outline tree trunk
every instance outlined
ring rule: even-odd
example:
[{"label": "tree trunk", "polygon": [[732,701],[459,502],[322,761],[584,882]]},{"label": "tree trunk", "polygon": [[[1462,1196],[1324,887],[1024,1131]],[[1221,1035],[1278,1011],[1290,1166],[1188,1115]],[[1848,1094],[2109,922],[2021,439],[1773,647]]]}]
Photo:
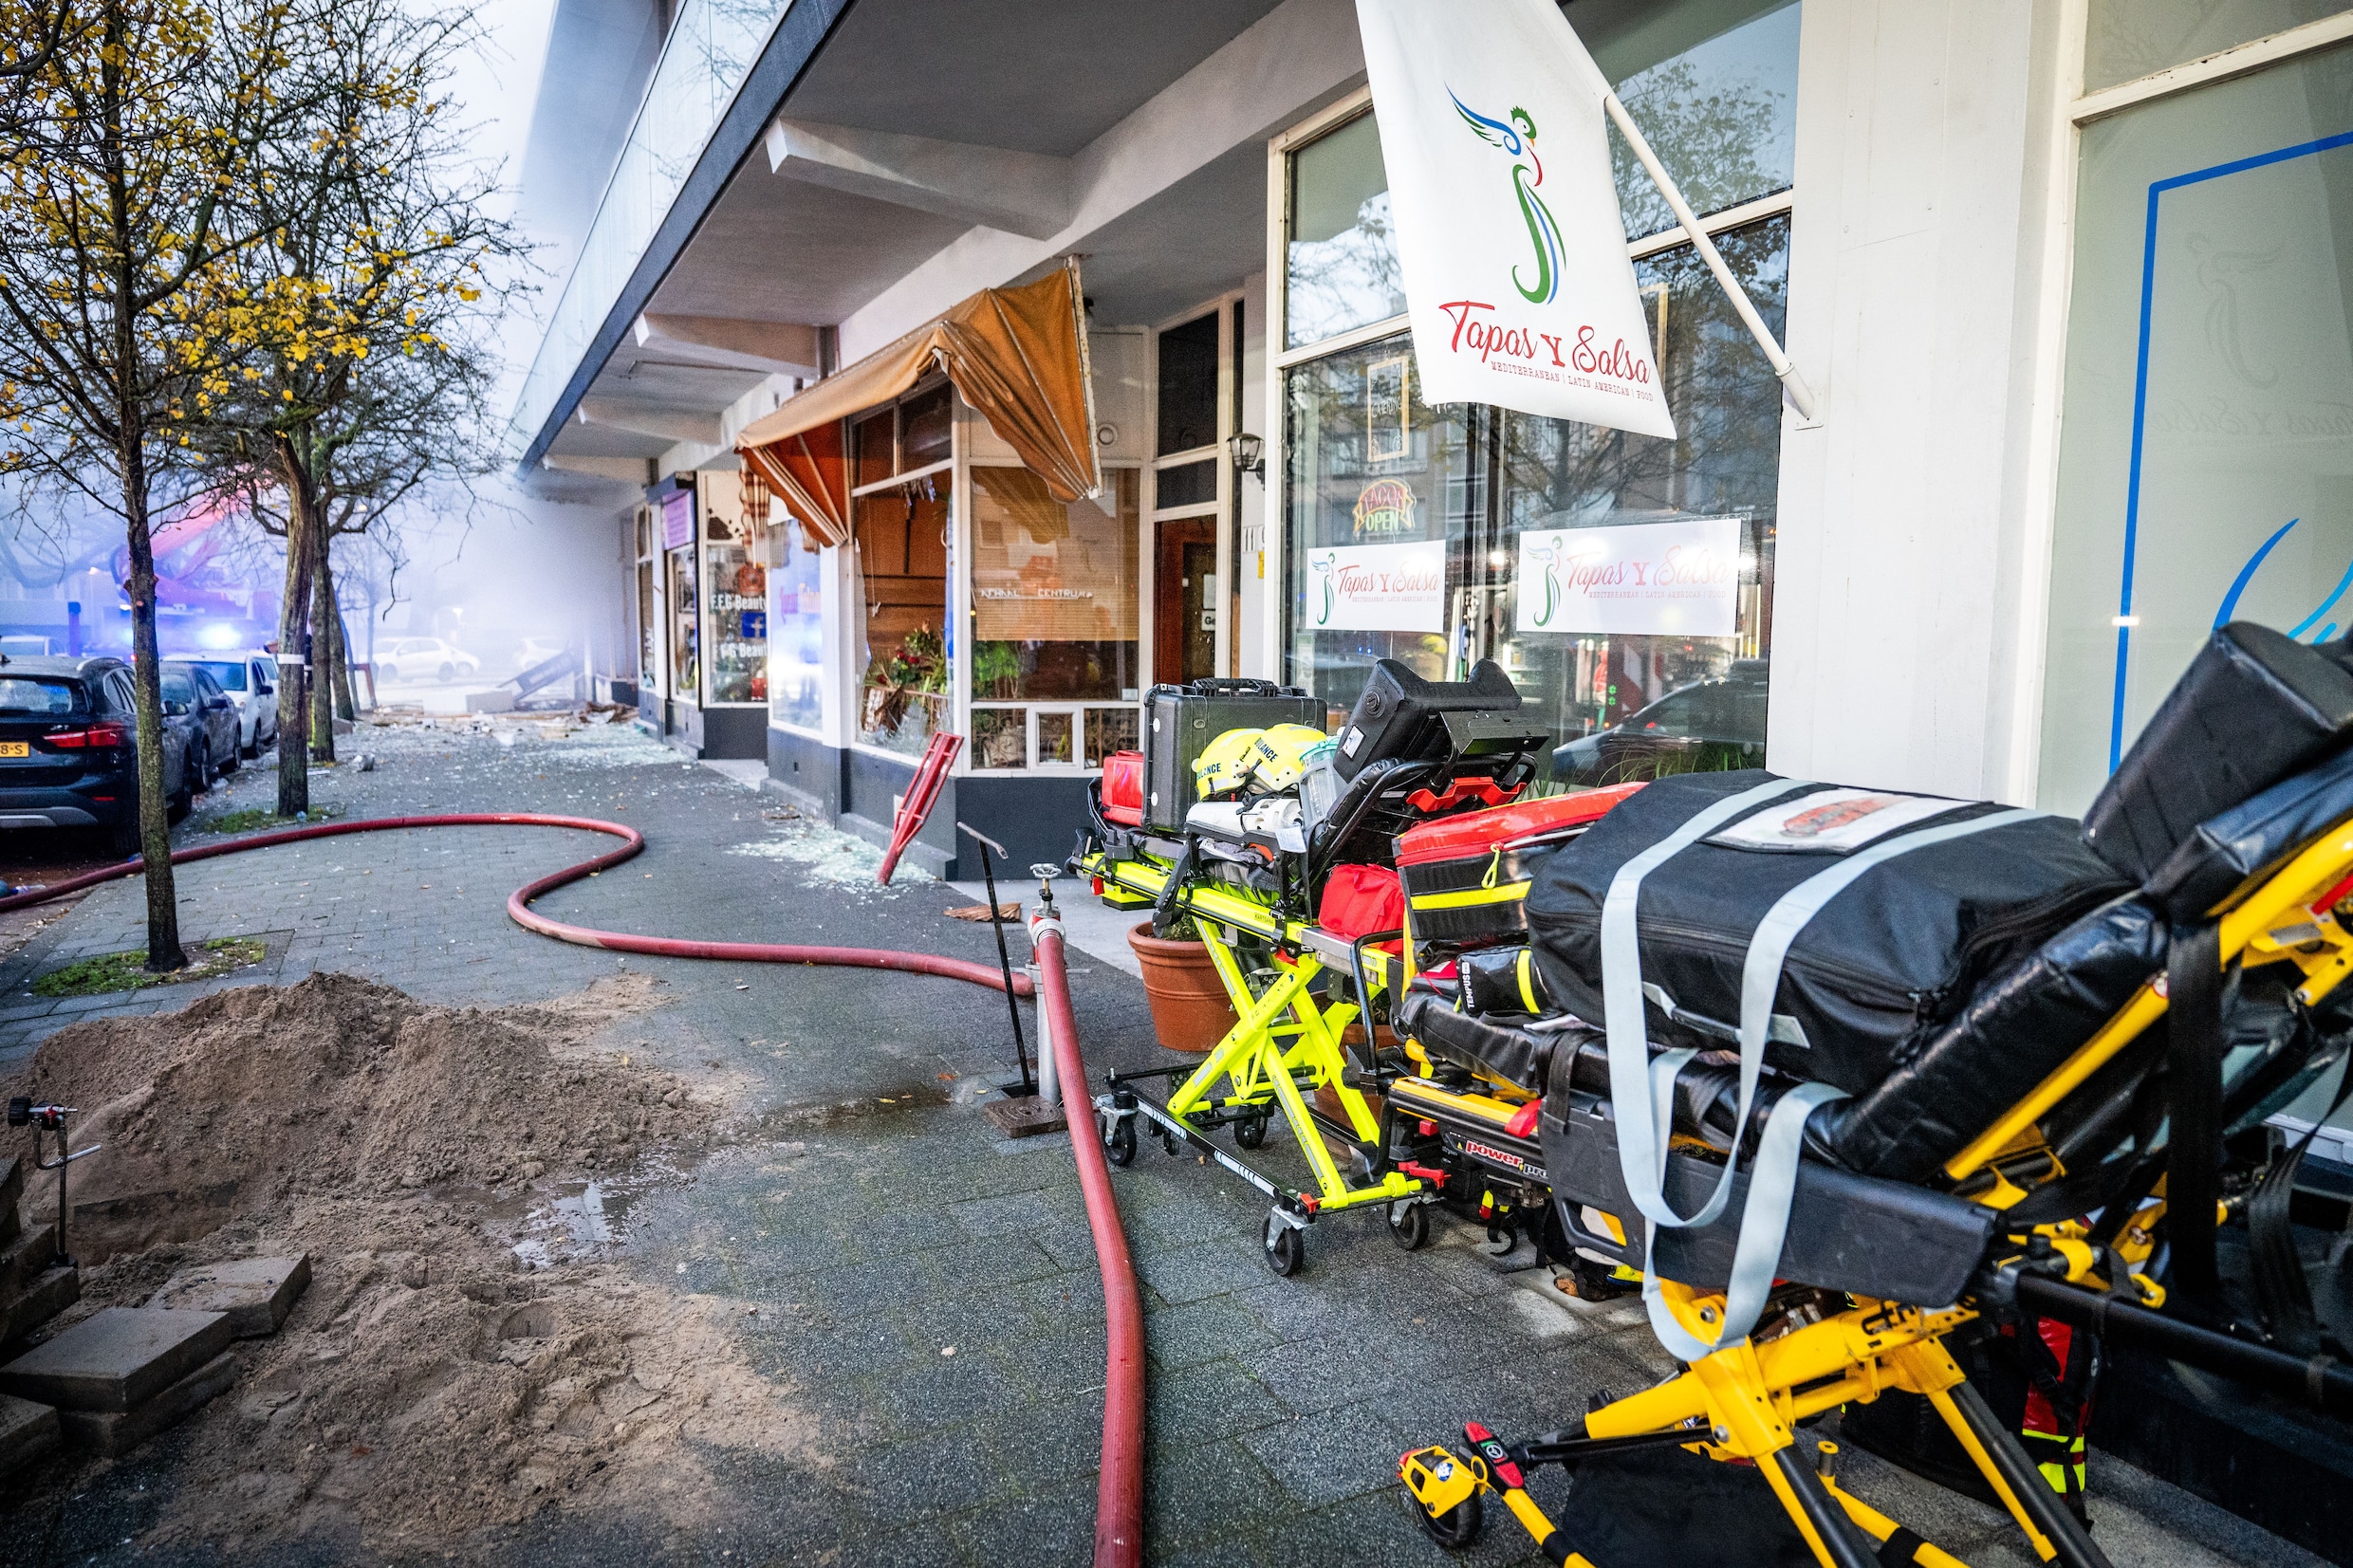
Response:
[{"label": "tree trunk", "polygon": [[337,606],[333,587],[329,548],[331,538],[322,526],[312,533],[317,563],[312,586],[311,646],[317,663],[311,674],[311,700],[309,706],[310,761],[315,764],[332,764],[336,758],[333,726]]},{"label": "tree trunk", "polygon": [[[167,755],[159,694],[159,668],[156,613],[156,569],[148,522],[147,481],[136,411],[126,411],[120,463],[130,574],[127,587],[132,610],[139,786],[138,803],[148,919],[148,969],[164,973],[186,966],[177,922],[176,883],[171,863]],[[181,787],[192,788],[183,754]]]},{"label": "tree trunk", "polygon": [[[115,302],[111,338],[116,451],[125,521],[133,634],[139,828],[148,919],[148,969],[164,973],[187,966],[178,932],[176,885],[171,860],[166,736],[162,724],[156,610],[156,567],[149,524],[149,477],[144,463],[143,348],[138,338],[137,312],[121,305],[136,297],[142,279],[132,258],[137,254],[121,120],[124,100],[121,56],[127,27],[123,7],[110,3],[102,13],[105,40],[101,90],[104,120],[102,165],[108,191],[108,238],[115,252],[109,282]],[[182,756],[182,789],[189,787]]]},{"label": "tree trunk", "polygon": [[316,530],[315,500],[308,472],[287,443],[281,442],[279,456],[288,493],[286,581],[281,615],[278,680],[278,816],[287,819],[307,811],[308,667],[313,574],[312,540]]},{"label": "tree trunk", "polygon": [[333,689],[335,716],[343,721],[356,724],[358,717],[355,686],[352,673],[347,628],[339,595],[329,588],[329,600],[333,612],[330,619],[334,680]]}]

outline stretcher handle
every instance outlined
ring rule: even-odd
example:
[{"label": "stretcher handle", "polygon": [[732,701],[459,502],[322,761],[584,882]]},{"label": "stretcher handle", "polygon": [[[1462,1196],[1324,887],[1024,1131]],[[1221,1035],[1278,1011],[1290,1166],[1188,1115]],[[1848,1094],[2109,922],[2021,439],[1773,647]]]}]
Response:
[{"label": "stretcher handle", "polygon": [[1364,968],[1363,950],[1365,944],[1374,941],[1401,940],[1406,933],[1401,930],[1359,934],[1350,944],[1351,971],[1356,984],[1365,1040],[1365,1065],[1369,1070],[1378,1088],[1385,1093],[1388,1080],[1381,1068],[1371,1004],[1372,992]]}]

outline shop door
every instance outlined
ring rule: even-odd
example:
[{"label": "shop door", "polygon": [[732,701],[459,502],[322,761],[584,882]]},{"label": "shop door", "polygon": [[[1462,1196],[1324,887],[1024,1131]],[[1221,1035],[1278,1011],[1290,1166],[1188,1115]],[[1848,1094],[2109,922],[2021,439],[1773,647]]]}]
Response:
[{"label": "shop door", "polygon": [[1212,516],[1161,521],[1157,526],[1158,545],[1155,565],[1155,681],[1170,685],[1215,676],[1217,520]]}]

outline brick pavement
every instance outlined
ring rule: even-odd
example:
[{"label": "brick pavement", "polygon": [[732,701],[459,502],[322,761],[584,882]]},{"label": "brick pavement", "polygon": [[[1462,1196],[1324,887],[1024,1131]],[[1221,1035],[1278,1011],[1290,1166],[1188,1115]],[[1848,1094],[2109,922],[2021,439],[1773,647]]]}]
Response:
[{"label": "brick pavement", "polygon": [[[998,1142],[975,1109],[941,1103],[937,1079],[1009,1066],[1002,999],[974,987],[864,972],[625,960],[524,933],[502,912],[512,886],[592,852],[588,836],[540,830],[453,829],[330,840],[206,863],[181,873],[186,937],[269,933],[269,961],[236,977],[72,1004],[26,996],[28,979],[74,956],[137,946],[143,913],[134,883],[104,889],[0,968],[0,1061],[80,1016],[176,1009],[206,987],[290,980],[319,968],[366,974],[439,1004],[491,1004],[557,996],[625,963],[670,981],[676,1001],[617,1027],[665,1066],[727,1070],[748,1085],[758,1132],[615,1215],[623,1261],[648,1280],[760,1305],[741,1332],[753,1362],[819,1413],[823,1463],[794,1465],[724,1449],[705,1456],[712,1475],[758,1522],[681,1532],[659,1520],[548,1510],[475,1546],[512,1563],[1078,1563],[1087,1558],[1102,1374],[1100,1289],[1065,1138]],[[1569,1304],[1535,1271],[1499,1268],[1469,1229],[1442,1221],[1425,1252],[1399,1251],[1374,1219],[1317,1225],[1303,1275],[1277,1281],[1257,1258],[1263,1203],[1215,1168],[1166,1157],[1152,1143],[1115,1179],[1148,1304],[1151,1560],[1166,1564],[1439,1563],[1394,1481],[1394,1456],[1476,1415],[1510,1433],[1558,1425],[1598,1387],[1626,1393],[1668,1370],[1635,1306]],[[989,929],[943,918],[961,892],[914,879],[886,894],[858,883],[870,848],[764,814],[776,801],[619,730],[518,741],[361,729],[354,745],[380,753],[377,771],[333,770],[316,795],[358,817],[429,810],[527,809],[610,816],[644,829],[648,853],[543,905],[565,919],[658,933],[899,946],[993,960]],[[2171,1488],[2094,1456],[2099,1537],[2118,1564],[2316,1561]],[[0,1563],[127,1561],[172,1485],[170,1437],[104,1471],[63,1516],[0,1534]],[[1991,1512],[1853,1454],[1845,1473],[1856,1489],[1982,1566],[2031,1562]],[[1082,953],[1073,971],[1083,1037],[1094,1067],[1156,1061],[1136,980]],[[1501,1521],[1464,1562],[1535,1562],[1526,1540]],[[267,802],[268,780],[250,778],[196,815]],[[245,1560],[335,1561],[335,1544],[313,1541]],[[1287,1158],[1279,1130],[1264,1158]]]}]

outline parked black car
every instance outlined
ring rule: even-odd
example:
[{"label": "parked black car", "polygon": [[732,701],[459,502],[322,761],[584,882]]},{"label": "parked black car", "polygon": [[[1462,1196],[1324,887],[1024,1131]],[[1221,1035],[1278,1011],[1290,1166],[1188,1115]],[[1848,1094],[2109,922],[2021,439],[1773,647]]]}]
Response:
[{"label": "parked black car", "polygon": [[1611,785],[1689,771],[1761,767],[1764,764],[1768,688],[1766,660],[1734,660],[1725,674],[1673,691],[1612,727],[1561,745],[1552,754],[1554,778],[1561,783],[1589,786]]},{"label": "parked black car", "polygon": [[[116,852],[136,853],[139,836],[134,692],[131,671],[113,657],[0,657],[0,829],[33,827],[97,827],[105,829]],[[185,814],[193,799],[186,757],[196,721],[191,709],[164,716],[164,778],[175,819]]]}]

